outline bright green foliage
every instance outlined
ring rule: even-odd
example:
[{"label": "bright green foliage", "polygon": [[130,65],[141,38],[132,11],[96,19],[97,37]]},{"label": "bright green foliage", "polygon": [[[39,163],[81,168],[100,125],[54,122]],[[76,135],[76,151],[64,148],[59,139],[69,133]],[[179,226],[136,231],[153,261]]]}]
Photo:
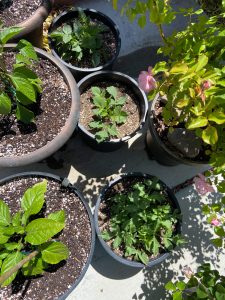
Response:
[{"label": "bright green foliage", "polygon": [[57,51],[63,60],[73,63],[75,61],[81,61],[84,57],[88,55],[91,59],[93,67],[99,66],[101,58],[102,57],[106,56],[102,50],[102,43],[103,45],[102,34],[110,29],[105,26],[92,21],[83,11],[79,11],[79,17],[71,22],[66,24],[59,28],[55,31],[50,34],[51,39],[55,42],[55,44]]},{"label": "bright green foliage", "polygon": [[[44,196],[47,190],[47,181],[45,180],[34,185],[25,192],[21,200],[21,210],[11,216],[9,208],[1,199],[0,202],[0,275],[2,275],[13,267],[28,255],[34,251],[38,251],[38,254],[28,262],[22,266],[21,271],[25,276],[29,276],[42,274],[49,264],[56,264],[63,260],[68,258],[69,252],[68,248],[62,243],[52,239],[54,236],[62,231],[65,225],[65,211],[57,211],[48,215],[47,218],[34,218],[41,210],[45,202]],[[3,286],[10,284],[15,278],[18,272],[18,270],[4,282]],[[29,220],[32,215],[32,221]]]},{"label": "bright green foliage", "polygon": [[33,62],[33,61],[37,62],[38,58],[36,53],[32,45],[28,42],[24,40],[20,40],[17,46],[16,62],[13,66],[13,70],[9,72],[5,64],[5,60],[4,55],[3,48],[7,41],[21,31],[21,28],[12,27],[4,29],[0,27],[0,115],[7,115],[15,111],[16,119],[25,123],[31,123],[34,119],[34,114],[30,108],[30,105],[36,102],[37,94],[42,92],[42,88],[41,86],[42,82],[38,77],[29,67]]},{"label": "bright green foliage", "polygon": [[94,121],[89,123],[89,127],[95,130],[95,135],[96,139],[99,143],[112,137],[118,137],[118,133],[116,125],[125,124],[127,117],[127,113],[122,110],[123,107],[126,102],[126,96],[118,96],[118,90],[115,86],[110,86],[105,89],[101,89],[98,87],[92,87],[91,91],[93,95],[92,100],[95,107],[92,111],[93,115]]},{"label": "bright green foliage", "polygon": [[198,268],[197,273],[193,273],[188,277],[189,279],[187,283],[180,281],[174,282],[176,283],[168,282],[164,287],[169,291],[172,296],[172,300],[196,300],[200,299],[211,300],[225,300],[225,277],[220,275],[217,270],[212,270],[209,264],[204,264]]},{"label": "bright green foliage", "polygon": [[151,256],[156,256],[163,250],[170,250],[174,248],[174,245],[180,244],[184,242],[179,235],[174,233],[177,222],[180,217],[177,210],[171,207],[165,187],[157,180],[159,179],[153,177],[152,179],[143,179],[143,181],[135,183],[130,187],[128,191],[124,191],[113,196],[106,200],[110,207],[110,217],[109,230],[103,231],[101,235],[104,240],[113,240],[113,249],[119,248],[123,249],[125,257],[131,257],[135,260],[147,264]]}]

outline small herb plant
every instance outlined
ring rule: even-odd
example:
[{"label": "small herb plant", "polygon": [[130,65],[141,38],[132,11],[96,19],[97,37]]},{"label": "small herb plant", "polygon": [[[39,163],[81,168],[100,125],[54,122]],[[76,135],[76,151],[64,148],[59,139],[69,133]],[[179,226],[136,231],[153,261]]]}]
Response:
[{"label": "small herb plant", "polygon": [[140,261],[145,264],[147,264],[152,256],[156,256],[162,251],[173,249],[174,245],[179,244],[184,242],[179,235],[174,233],[176,225],[180,216],[177,210],[172,208],[169,202],[167,193],[165,192],[165,188],[156,177],[151,179],[144,179],[140,182],[134,183],[129,187],[128,191],[124,191],[116,194],[107,199],[107,201],[110,205],[109,209],[110,213],[109,228],[103,231],[101,235],[105,241],[113,240],[112,246],[115,250],[118,248],[123,251],[125,257],[131,257],[135,260]]},{"label": "small herb plant", "polygon": [[16,119],[25,123],[31,123],[34,119],[34,114],[30,108],[30,105],[36,102],[37,94],[42,92],[41,81],[38,77],[29,67],[34,61],[38,61],[37,55],[33,47],[29,42],[22,40],[18,43],[17,48],[18,52],[16,55],[16,62],[13,66],[13,71],[8,71],[5,61],[4,52],[4,46],[7,42],[10,39],[21,31],[21,28],[12,27],[7,29],[0,28],[0,115],[8,115],[15,111]]},{"label": "small herb plant", "polygon": [[101,57],[105,55],[101,48],[103,43],[102,38],[102,34],[108,31],[108,29],[105,25],[94,22],[80,9],[78,18],[69,24],[66,24],[59,28],[55,31],[50,34],[51,39],[55,42],[56,48],[58,52],[62,59],[69,62],[74,61],[81,61],[86,55],[90,56],[92,65],[95,67],[100,64]]},{"label": "small herb plant", "polygon": [[115,86],[111,86],[104,89],[105,88],[100,89],[99,87],[92,87],[91,89],[93,96],[92,100],[95,107],[92,111],[93,115],[94,121],[89,123],[89,127],[97,131],[95,135],[97,142],[101,142],[112,137],[118,137],[118,133],[116,125],[125,124],[127,117],[127,113],[121,109],[126,101],[126,96],[118,96],[118,90]]},{"label": "small herb plant", "polygon": [[57,264],[61,261],[68,258],[69,252],[68,248],[61,242],[52,239],[55,235],[61,232],[65,226],[65,212],[62,210],[51,213],[45,218],[34,218],[41,210],[45,202],[44,196],[47,189],[47,181],[45,180],[34,185],[30,188],[26,190],[21,200],[21,209],[11,217],[9,207],[0,199],[0,282],[0,286],[7,286],[14,280],[20,269],[24,276],[33,276],[41,274],[47,269],[49,264]]},{"label": "small herb plant", "polygon": [[187,283],[183,281],[178,281],[174,283],[170,281],[166,284],[165,288],[169,291],[172,296],[172,300],[196,300],[200,299],[211,300],[225,300],[225,277],[219,274],[218,270],[212,270],[210,264],[206,263],[199,267],[198,272],[194,273],[188,266],[184,272],[186,277],[189,279]]}]

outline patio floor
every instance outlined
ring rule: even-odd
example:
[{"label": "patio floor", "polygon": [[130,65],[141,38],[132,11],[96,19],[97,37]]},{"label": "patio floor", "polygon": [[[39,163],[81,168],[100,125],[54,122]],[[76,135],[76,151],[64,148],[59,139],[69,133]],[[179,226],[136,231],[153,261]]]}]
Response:
[{"label": "patio floor", "polygon": [[[201,212],[201,207],[203,203],[216,200],[221,195],[215,194],[204,197],[199,197],[192,184],[176,193],[182,211],[183,219],[182,231],[188,242],[181,248],[175,249],[166,261],[150,269],[145,268],[141,271],[121,265],[112,259],[104,250],[97,239],[94,255],[90,267],[79,285],[66,300],[116,300],[147,299],[167,300],[164,287],[165,283],[174,278],[182,277],[182,267],[189,264],[194,270],[203,262],[211,262],[213,267],[224,273],[225,250],[217,250],[210,242],[212,233]],[[48,159],[42,162],[20,168],[5,168],[0,170],[0,178],[13,174],[26,171],[44,171],[66,177],[80,189],[89,204],[93,209],[100,190],[110,179],[122,173],[138,171],[156,175],[169,186],[173,187],[207,169],[207,165],[197,167],[182,165],[168,167],[160,165],[155,160],[150,160],[145,149],[145,126],[137,139],[132,139],[129,144],[114,152],[108,153],[103,153],[95,151],[85,144],[77,131],[63,148]],[[137,36],[133,37],[134,47],[129,47],[131,26],[125,18],[121,21],[119,14],[114,12],[109,1],[82,1],[77,2],[82,6],[95,8],[106,13],[119,23],[123,38],[122,55],[114,66],[115,70],[124,72],[136,79],[139,72],[154,64],[157,60],[156,52],[159,38],[155,34],[155,28],[145,29],[142,33],[134,23],[134,31]],[[151,37],[151,41],[147,44],[147,39]]]}]

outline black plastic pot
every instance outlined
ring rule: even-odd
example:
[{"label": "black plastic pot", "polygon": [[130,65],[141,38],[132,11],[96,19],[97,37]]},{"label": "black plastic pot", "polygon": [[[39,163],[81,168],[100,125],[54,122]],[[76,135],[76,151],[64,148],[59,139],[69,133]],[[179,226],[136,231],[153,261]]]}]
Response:
[{"label": "black plastic pot", "polygon": [[[108,70],[112,69],[113,64],[119,54],[120,49],[121,45],[120,33],[118,28],[116,24],[107,16],[102,13],[97,11],[93,9],[83,9],[84,13],[92,19],[97,19],[108,27],[110,28],[116,39],[116,52],[114,56],[107,62],[104,65],[92,68],[80,68],[70,64],[61,59],[54,47],[54,43],[49,36],[49,44],[53,55],[62,62],[65,66],[69,68],[72,73],[77,81],[89,74],[95,72],[102,70]],[[57,16],[53,21],[49,29],[49,34],[55,30],[64,23],[73,19],[77,19],[79,11],[77,10],[71,10],[73,11],[64,12]]]},{"label": "black plastic pot", "polygon": [[[50,141],[44,146],[40,148],[33,152],[19,156],[4,157],[0,157],[0,167],[14,167],[26,165],[40,161],[51,155],[63,146],[66,142],[71,136],[77,124],[79,116],[80,101],[80,97],[78,88],[76,83],[70,71],[55,58],[47,53],[47,52],[37,48],[34,49],[39,57],[49,60],[54,66],[56,66],[63,77],[68,86],[70,90],[71,96],[71,105],[70,114],[64,126],[61,131],[54,139]],[[16,44],[8,44],[3,48],[11,51],[15,51]],[[50,98],[49,101],[53,101]]]},{"label": "black plastic pot", "polygon": [[126,136],[120,139],[111,139],[110,141],[106,141],[99,143],[96,141],[95,136],[84,128],[85,127],[78,122],[78,127],[83,138],[92,148],[99,151],[108,152],[116,150],[123,146],[129,139],[137,134],[141,129],[145,123],[148,109],[148,102],[145,94],[138,86],[137,82],[132,78],[125,74],[119,72],[109,71],[100,71],[89,75],[82,79],[78,84],[79,89],[81,94],[86,90],[97,83],[103,81],[117,82],[125,85],[129,87],[129,91],[130,89],[136,97],[136,100],[140,110],[140,124],[138,128],[128,136]]},{"label": "black plastic pot", "polygon": [[[98,217],[99,209],[101,202],[104,198],[107,191],[109,190],[115,185],[121,181],[121,179],[126,178],[133,177],[148,178],[150,179],[156,176],[154,176],[147,174],[136,172],[132,173],[123,174],[112,181],[103,189],[98,198],[95,209],[94,216],[94,223],[96,232],[99,240],[101,244],[107,253],[113,258],[119,262],[125,265],[136,268],[152,267],[157,264],[159,264],[167,258],[170,254],[170,252],[166,252],[159,255],[157,258],[151,259],[147,265],[145,265],[140,262],[132,261],[117,255],[113,251],[102,238],[98,223]],[[172,190],[163,182],[160,180],[159,182],[164,186],[168,194],[172,204],[173,208],[178,210],[180,213],[180,207],[176,197]],[[181,222],[180,220],[178,224],[177,222],[176,231],[177,233],[181,233]]]},{"label": "black plastic pot", "polygon": [[154,111],[155,105],[158,99],[158,97],[157,97],[153,100],[152,104],[150,112],[149,110],[148,119],[148,128],[146,138],[146,146],[149,156],[156,160],[159,163],[163,165],[172,166],[180,164],[195,165],[203,164],[202,165],[209,163],[206,161],[200,161],[194,160],[196,161],[186,158],[180,157],[174,152],[167,147],[160,138],[155,128],[154,123]]},{"label": "black plastic pot", "polygon": [[34,46],[42,48],[43,30],[43,23],[48,16],[51,11],[52,7],[52,4],[50,0],[43,0],[41,5],[40,6],[33,15],[32,15],[26,20],[20,23],[15,25],[16,27],[20,27],[24,29],[17,35],[12,39],[11,38],[10,42],[17,42],[21,39],[25,39],[31,42]]},{"label": "black plastic pot", "polygon": [[67,178],[65,179],[53,174],[42,172],[22,172],[24,173],[19,173],[5,178],[0,180],[0,185],[4,185],[3,184],[16,179],[16,178],[27,177],[25,178],[32,177],[49,178],[61,183],[63,188],[64,187],[68,188],[71,192],[76,194],[82,203],[86,210],[88,214],[91,228],[91,245],[89,255],[86,263],[80,274],[80,275],[70,288],[62,295],[57,299],[60,300],[65,300],[68,296],[77,286],[80,282],[84,276],[91,262],[94,251],[95,245],[95,231],[93,217],[90,209],[83,196],[75,186],[69,183]]}]

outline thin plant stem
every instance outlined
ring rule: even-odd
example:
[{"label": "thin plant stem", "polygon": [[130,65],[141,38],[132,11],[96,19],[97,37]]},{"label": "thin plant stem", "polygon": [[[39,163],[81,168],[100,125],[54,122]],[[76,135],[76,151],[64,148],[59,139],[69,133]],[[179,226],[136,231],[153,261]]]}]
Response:
[{"label": "thin plant stem", "polygon": [[2,275],[0,277],[0,286],[11,276],[21,268],[22,268],[23,265],[28,262],[36,256],[39,252],[40,251],[35,250],[23,259],[13,267]]}]

